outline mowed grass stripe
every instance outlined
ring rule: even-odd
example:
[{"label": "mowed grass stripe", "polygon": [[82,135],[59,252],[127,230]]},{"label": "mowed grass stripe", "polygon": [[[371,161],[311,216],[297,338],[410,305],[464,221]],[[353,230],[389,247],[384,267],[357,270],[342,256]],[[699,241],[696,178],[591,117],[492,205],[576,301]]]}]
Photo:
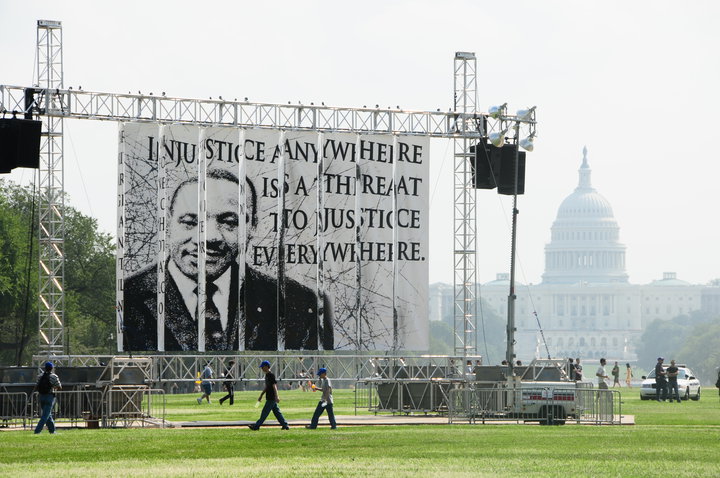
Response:
[{"label": "mowed grass stripe", "polygon": [[640,426],[618,427],[492,425],[474,426],[357,427],[333,431],[326,429],[317,431],[268,429],[255,432],[240,429],[94,430],[71,430],[55,436],[8,432],[0,434],[2,445],[0,473],[14,476],[61,471],[62,475],[125,476],[140,474],[163,476],[184,476],[207,473],[211,476],[228,476],[241,472],[253,475],[269,473],[273,476],[301,476],[322,462],[323,471],[338,476],[389,476],[430,475],[448,473],[478,476],[479,472],[498,475],[581,476],[655,476],[657,462],[671,462],[674,476],[716,476],[720,471],[720,459],[717,452],[718,427]]}]

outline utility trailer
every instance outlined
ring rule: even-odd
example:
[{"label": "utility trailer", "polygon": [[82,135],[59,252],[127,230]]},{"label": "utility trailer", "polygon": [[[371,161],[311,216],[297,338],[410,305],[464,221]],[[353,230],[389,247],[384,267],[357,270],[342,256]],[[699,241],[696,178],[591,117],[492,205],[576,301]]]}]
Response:
[{"label": "utility trailer", "polygon": [[604,390],[594,390],[590,382],[577,382],[569,380],[569,374],[563,359],[537,359],[525,367],[489,366],[475,368],[475,381],[469,381],[463,389],[454,390],[451,395],[450,420],[467,418],[471,421],[488,421],[509,420],[547,424],[564,424],[567,420],[574,421],[610,422],[614,421],[613,397]]}]

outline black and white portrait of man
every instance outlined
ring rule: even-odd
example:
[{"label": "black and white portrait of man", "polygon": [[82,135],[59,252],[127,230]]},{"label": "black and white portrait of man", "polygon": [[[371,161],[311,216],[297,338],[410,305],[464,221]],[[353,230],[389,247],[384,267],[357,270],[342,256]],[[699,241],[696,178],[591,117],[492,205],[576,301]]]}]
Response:
[{"label": "black and white portrait of man", "polygon": [[[227,169],[209,169],[206,175],[205,186],[207,193],[205,232],[205,350],[277,350],[280,343],[285,350],[333,350],[333,306],[325,294],[320,301],[314,290],[289,278],[284,279],[283,287],[278,287],[278,280],[245,264],[245,244],[250,244],[257,224],[257,192],[251,180],[246,178],[246,241],[240,241],[239,222],[238,177]],[[166,240],[169,257],[164,268],[164,351],[198,351],[198,296],[197,289],[201,246],[197,202],[199,181],[191,178],[179,184],[170,198]],[[129,350],[158,350],[157,321],[158,263],[152,263],[124,280],[124,324],[125,341]]]}]

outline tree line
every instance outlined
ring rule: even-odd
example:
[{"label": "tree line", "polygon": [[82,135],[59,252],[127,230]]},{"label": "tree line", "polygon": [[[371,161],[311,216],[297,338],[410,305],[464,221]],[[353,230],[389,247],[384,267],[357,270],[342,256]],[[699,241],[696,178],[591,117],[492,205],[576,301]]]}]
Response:
[{"label": "tree line", "polygon": [[651,371],[659,356],[665,357],[666,364],[673,358],[678,363],[682,363],[691,368],[704,385],[715,384],[720,364],[720,316],[705,313],[701,311],[694,311],[687,315],[682,315],[669,320],[663,320],[657,319],[650,323],[642,334],[638,350],[639,366]]},{"label": "tree line", "polygon": [[[38,223],[37,194],[32,186],[21,186],[0,178],[0,365],[27,365],[39,348],[38,303]],[[66,354],[112,354],[115,349],[115,314],[114,310],[115,248],[112,236],[99,230],[96,219],[86,216],[68,204],[67,196],[65,202],[65,246],[64,285],[65,294],[64,321],[66,332]]]},{"label": "tree line", "polygon": [[[497,365],[505,358],[506,344],[506,320],[497,315],[492,308],[481,298],[475,324],[477,332],[477,353],[483,356],[483,363],[487,365]],[[429,330],[430,354],[441,354],[454,355],[454,308],[449,308],[444,313],[441,320],[431,320]]]}]

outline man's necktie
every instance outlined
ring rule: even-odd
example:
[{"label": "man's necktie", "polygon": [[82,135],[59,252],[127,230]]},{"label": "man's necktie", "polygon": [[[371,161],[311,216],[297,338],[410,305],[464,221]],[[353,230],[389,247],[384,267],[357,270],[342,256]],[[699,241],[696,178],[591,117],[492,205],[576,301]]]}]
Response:
[{"label": "man's necktie", "polygon": [[219,311],[214,301],[214,296],[219,288],[214,284],[209,281],[206,285],[205,322],[205,340],[206,350],[222,350],[227,349],[226,339],[222,329],[222,325]]}]

